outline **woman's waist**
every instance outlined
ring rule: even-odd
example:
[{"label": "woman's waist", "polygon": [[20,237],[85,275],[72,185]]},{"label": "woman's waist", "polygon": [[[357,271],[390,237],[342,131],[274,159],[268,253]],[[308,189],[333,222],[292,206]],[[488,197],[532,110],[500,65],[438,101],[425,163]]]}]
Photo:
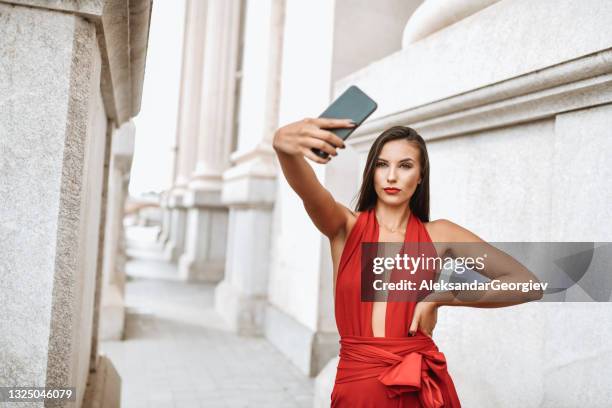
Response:
[{"label": "woman's waist", "polygon": [[357,360],[363,362],[371,361],[374,362],[381,358],[392,359],[401,357],[412,352],[425,352],[429,351],[438,352],[438,348],[433,339],[419,330],[414,336],[398,337],[379,337],[365,336],[345,335],[340,337],[340,362],[344,361]]},{"label": "woman's waist", "polygon": [[354,336],[342,336],[340,340],[340,355],[335,382],[342,383],[376,377],[380,379],[395,377],[409,377],[418,382],[423,374],[421,370],[426,370],[433,365],[441,369],[446,367],[446,360],[444,354],[440,352],[432,338],[422,333],[418,333],[413,337],[376,337]]},{"label": "woman's waist", "polygon": [[347,344],[360,345],[360,344],[377,346],[382,347],[407,346],[424,345],[436,345],[432,337],[428,336],[419,328],[413,336],[408,335],[399,337],[392,337],[388,336],[384,337],[352,335],[340,335],[340,345]]}]

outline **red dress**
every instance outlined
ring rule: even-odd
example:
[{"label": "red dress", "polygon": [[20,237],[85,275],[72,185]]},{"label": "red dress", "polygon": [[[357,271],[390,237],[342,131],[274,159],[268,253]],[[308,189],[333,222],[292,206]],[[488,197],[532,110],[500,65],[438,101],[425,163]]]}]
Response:
[{"label": "red dress", "polygon": [[[379,228],[374,209],[360,213],[356,222],[347,239],[341,258],[336,281],[335,310],[336,323],[340,336],[340,355],[334,387],[331,396],[331,407],[348,408],[460,408],[460,403],[452,380],[447,370],[445,357],[433,340],[419,329],[413,337],[407,335],[417,301],[387,303],[385,322],[385,337],[374,337],[372,329],[372,302],[361,302],[361,242],[378,242]],[[404,242],[431,243],[431,239],[419,218],[410,213]]]}]

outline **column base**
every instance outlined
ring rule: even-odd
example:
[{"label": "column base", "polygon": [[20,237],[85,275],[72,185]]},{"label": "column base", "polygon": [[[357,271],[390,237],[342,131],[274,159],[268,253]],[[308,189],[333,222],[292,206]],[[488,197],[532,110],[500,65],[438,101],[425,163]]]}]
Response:
[{"label": "column base", "polygon": [[215,309],[224,319],[228,323],[231,330],[242,336],[261,336],[264,332],[263,327],[265,314],[266,310],[267,298],[263,296],[246,295],[232,285],[227,280],[223,280],[215,289]]},{"label": "column base", "polygon": [[187,227],[185,238],[185,249],[179,261],[179,275],[183,280],[209,282],[217,283],[223,279],[225,269],[228,221],[228,208],[220,202],[220,191],[190,190],[185,193],[184,204],[188,212],[186,221]]},{"label": "column base", "polygon": [[163,255],[163,259],[169,262],[175,263],[179,261],[184,252],[183,246],[179,246],[174,242],[170,241],[165,244]]},{"label": "column base", "polygon": [[170,237],[171,221],[171,210],[165,206],[161,208],[162,214],[162,224],[159,233],[157,237],[157,241],[159,244],[166,245]]},{"label": "column base", "polygon": [[97,363],[94,371],[90,372],[83,402],[83,408],[116,408],[121,406],[121,378],[109,358],[101,354],[97,359]]},{"label": "column base", "polygon": [[119,288],[115,285],[107,285],[102,288],[102,295],[100,311],[99,333],[98,335],[100,340],[122,340],[124,336],[125,318],[125,305],[124,300]]},{"label": "column base", "polygon": [[218,261],[199,261],[195,259],[189,253],[185,253],[180,257],[178,266],[179,270],[179,276],[180,280],[213,283],[218,283],[223,279],[225,267],[224,260]]},{"label": "column base", "polygon": [[164,248],[167,243],[169,238],[169,234],[162,230],[160,230],[160,232],[158,236],[157,237],[157,242],[163,246],[164,246]]},{"label": "column base", "polygon": [[171,225],[170,236],[165,245],[163,258],[169,262],[178,262],[178,261],[185,250],[186,215],[186,211],[183,205],[183,192],[176,192],[171,195],[169,201],[169,206],[171,209]]},{"label": "column base", "polygon": [[316,376],[331,359],[339,354],[339,336],[337,332],[328,332],[314,331],[296,320],[273,305],[268,304],[266,309],[265,332],[265,337],[279,349],[303,372],[309,376]]}]

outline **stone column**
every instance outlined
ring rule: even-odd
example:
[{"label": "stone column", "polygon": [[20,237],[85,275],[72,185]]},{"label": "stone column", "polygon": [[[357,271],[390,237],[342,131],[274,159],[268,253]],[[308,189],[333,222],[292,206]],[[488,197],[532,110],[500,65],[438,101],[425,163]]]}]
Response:
[{"label": "stone column", "polygon": [[165,245],[169,239],[171,226],[170,222],[171,218],[171,211],[168,205],[169,191],[165,191],[160,194],[160,209],[162,213],[162,218],[160,230],[157,239],[158,243]]},{"label": "stone column", "polygon": [[0,274],[3,285],[0,291],[0,384],[16,386],[76,387],[76,401],[71,406],[82,406],[91,368],[97,369],[96,359],[91,359],[96,328],[97,294],[103,187],[108,125],[124,122],[138,112],[148,32],[150,1],[138,0],[127,3],[119,0],[66,2],[50,2],[39,0],[0,0],[0,53],[0,143],[2,176],[0,183]]},{"label": "stone column", "polygon": [[245,39],[242,72],[239,124],[248,122],[248,126],[241,126],[238,135],[238,150],[231,155],[232,167],[223,173],[222,202],[230,207],[229,218],[225,277],[215,290],[215,308],[237,333],[248,335],[263,334],[264,317],[268,296],[268,271],[270,263],[272,211],[276,193],[276,169],[271,139],[278,122],[278,100],[280,88],[280,64],[284,8],[284,1],[266,0],[257,3],[257,7],[247,7]]},{"label": "stone column", "polygon": [[187,210],[184,205],[184,200],[191,174],[194,170],[196,160],[202,86],[203,64],[207,22],[208,0],[188,0],[186,6],[185,24],[181,80],[178,121],[177,128],[178,150],[176,165],[176,176],[173,187],[168,194],[166,215],[168,235],[165,250],[165,257],[172,262],[177,262],[185,251],[185,242]]},{"label": "stone column", "polygon": [[114,133],[112,142],[110,168],[108,187],[108,203],[106,219],[102,287],[99,336],[100,340],[119,340],[123,338],[125,314],[124,298],[125,286],[125,260],[123,244],[123,237],[124,233],[123,222],[125,202],[127,198],[129,178],[134,148],[135,127],[130,120]]},{"label": "stone column", "polygon": [[0,70],[3,74],[0,96],[3,106],[0,110],[2,165],[2,180],[0,198],[2,257],[0,272],[4,284],[0,294],[0,348],[3,354],[0,369],[0,385],[77,386],[77,398],[82,398],[89,366],[97,252],[97,241],[106,120],[99,90],[99,82],[101,66],[94,25],[75,15],[0,3],[0,13],[3,17],[0,39]]},{"label": "stone column", "polygon": [[164,248],[164,258],[171,262],[176,262],[181,256],[184,250],[186,222],[186,212],[183,204],[184,190],[180,189],[174,189],[169,193],[168,202],[168,206],[170,213],[170,220],[169,237]]},{"label": "stone column", "polygon": [[224,269],[227,221],[227,207],[221,203],[222,173],[228,167],[229,157],[234,131],[236,69],[239,55],[241,0],[209,0],[206,27],[205,49],[196,169],[189,184],[189,189],[185,195],[184,206],[189,207],[187,240],[185,251],[179,262],[179,273],[183,279],[217,282],[222,278]]},{"label": "stone column", "polygon": [[107,120],[104,149],[103,170],[100,212],[100,222],[98,228],[98,255],[96,265],[93,318],[92,325],[92,337],[90,357],[90,371],[95,371],[98,361],[98,331],[100,319],[100,311],[104,257],[104,247],[106,230],[108,201],[108,185],[111,156],[112,137],[115,126],[113,121]]}]

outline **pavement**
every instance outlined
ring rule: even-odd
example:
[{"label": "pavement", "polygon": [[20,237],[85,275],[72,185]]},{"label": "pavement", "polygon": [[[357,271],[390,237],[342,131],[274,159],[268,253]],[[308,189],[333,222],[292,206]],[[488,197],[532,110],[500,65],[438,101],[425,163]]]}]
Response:
[{"label": "pavement", "polygon": [[175,275],[171,272],[175,266],[160,260],[131,258],[126,265],[128,279],[126,283],[126,322],[125,339],[121,341],[101,341],[99,351],[110,358],[122,379],[122,408],[160,408],[273,407],[313,407],[314,379],[307,377],[263,337],[243,337],[232,333],[214,309],[214,284],[188,283],[159,277]]}]

